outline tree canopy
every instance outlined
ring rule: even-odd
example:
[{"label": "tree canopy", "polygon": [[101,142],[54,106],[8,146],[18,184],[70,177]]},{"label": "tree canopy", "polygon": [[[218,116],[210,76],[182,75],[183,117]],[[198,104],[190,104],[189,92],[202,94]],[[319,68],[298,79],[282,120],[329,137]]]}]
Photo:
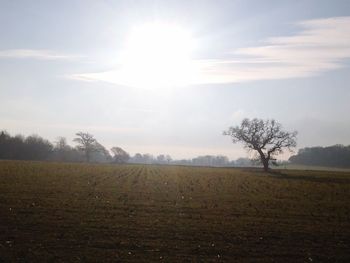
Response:
[{"label": "tree canopy", "polygon": [[20,135],[12,136],[8,134],[8,133],[4,131],[0,131],[0,159],[30,160],[47,160],[49,157],[53,149],[53,145],[48,141],[37,135],[32,135],[25,137]]},{"label": "tree canopy", "polygon": [[84,152],[85,156],[87,162],[90,162],[91,156],[93,152],[97,152],[101,150],[101,146],[94,137],[94,136],[86,132],[87,133],[81,132],[79,132],[75,135],[78,136],[72,140],[78,144],[77,148],[83,152]]},{"label": "tree canopy", "polygon": [[130,159],[130,155],[125,151],[122,148],[118,147],[112,147],[111,150],[113,154],[113,162],[118,163],[127,163],[129,160]]}]

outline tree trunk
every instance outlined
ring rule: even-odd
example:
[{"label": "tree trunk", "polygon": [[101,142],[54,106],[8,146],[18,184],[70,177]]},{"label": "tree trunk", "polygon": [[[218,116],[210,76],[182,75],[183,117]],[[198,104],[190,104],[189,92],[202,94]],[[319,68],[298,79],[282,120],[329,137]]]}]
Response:
[{"label": "tree trunk", "polygon": [[263,161],[262,162],[264,167],[264,171],[267,172],[269,171],[269,163],[267,159],[265,158],[261,160]]},{"label": "tree trunk", "polygon": [[85,154],[86,160],[86,162],[89,163],[90,161],[90,152],[88,151],[87,150]]},{"label": "tree trunk", "polygon": [[256,150],[259,152],[262,164],[263,164],[264,171],[267,172],[268,172],[269,168],[269,158],[266,158],[265,154],[259,149],[260,150]]}]

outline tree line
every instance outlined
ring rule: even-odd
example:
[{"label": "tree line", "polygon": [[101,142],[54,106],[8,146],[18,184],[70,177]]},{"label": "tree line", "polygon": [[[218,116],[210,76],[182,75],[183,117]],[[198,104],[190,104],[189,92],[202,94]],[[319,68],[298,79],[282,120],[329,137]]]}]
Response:
[{"label": "tree line", "polygon": [[[113,160],[113,158],[107,150],[93,138],[93,136],[87,133],[76,133],[77,137],[73,140],[78,143],[76,147],[69,146],[65,137],[58,137],[54,143],[37,135],[31,135],[26,137],[22,135],[18,135],[12,136],[5,131],[0,131],[0,159],[21,160],[52,161],[77,162],[91,161],[96,162],[109,162]],[[87,143],[84,141],[88,136],[92,140]],[[83,141],[79,141],[80,138]]]},{"label": "tree line", "polygon": [[[53,161],[60,162],[82,162],[105,163],[128,163],[151,164],[172,164],[183,165],[206,166],[235,166],[235,161],[230,161],[227,156],[220,155],[216,156],[212,155],[199,156],[191,159],[174,160],[169,154],[161,154],[154,156],[148,153],[137,153],[132,156],[120,147],[112,147],[109,151],[100,143],[96,139],[93,135],[85,132],[78,132],[73,140],[76,145],[74,147],[68,144],[66,138],[62,137],[58,137],[56,141],[52,143],[49,141],[37,135],[31,135],[26,137],[22,135],[18,135],[12,136],[5,131],[0,131],[0,159],[19,160]],[[240,158],[237,162],[237,166],[250,166],[250,160],[245,158]]]},{"label": "tree line", "polygon": [[[173,161],[169,155],[160,155],[155,158],[149,154],[142,154],[138,153],[132,157],[120,147],[114,147],[108,150],[95,139],[90,133],[78,132],[73,140],[77,144],[75,148],[68,145],[66,139],[61,137],[53,144],[46,140],[36,135],[26,137],[19,135],[12,137],[7,133],[2,130],[0,138],[0,159],[6,159],[49,160],[58,161],[79,162],[84,161],[88,162],[143,163],[175,164],[205,166],[235,166],[234,162],[230,162],[226,156],[210,156],[212,155],[201,156],[188,160],[177,160]],[[254,151],[256,154],[254,162],[250,162],[250,166],[263,165],[264,170],[268,172],[270,163],[275,163],[277,155],[282,153],[286,150],[291,151],[292,148],[296,147],[296,131],[288,132],[283,129],[281,124],[274,120],[252,119],[245,118],[240,125],[233,126],[223,133],[231,137],[233,143],[241,142],[248,151]]]},{"label": "tree line", "polygon": [[350,145],[346,146],[338,144],[339,145],[335,145],[327,147],[309,147],[300,149],[296,155],[289,157],[289,161],[294,164],[310,165],[317,166],[339,167],[350,168]]},{"label": "tree line", "polygon": [[[256,119],[244,119],[240,126],[231,127],[222,134],[231,136],[232,143],[242,142],[244,146],[248,151],[255,152],[256,156],[251,160],[247,158],[240,158],[235,161],[230,161],[226,156],[220,155],[216,156],[210,155],[199,156],[193,159],[173,160],[170,155],[161,154],[156,156],[146,153],[147,154],[136,153],[133,157],[120,147],[112,147],[109,151],[93,137],[95,136],[85,132],[78,132],[73,140],[77,145],[74,147],[69,145],[64,137],[60,137],[53,143],[37,135],[31,135],[26,137],[22,135],[18,135],[12,136],[5,131],[0,131],[0,159],[25,160],[41,160],[71,162],[119,163],[163,164],[193,165],[196,166],[219,166],[223,167],[238,166],[263,166],[265,171],[269,171],[269,163],[275,164],[277,155],[282,153],[286,150],[291,151],[296,145],[296,131],[290,132],[284,131],[281,124],[273,120],[264,120]],[[336,145],[327,147],[308,147],[299,150],[297,155],[290,157],[289,162],[296,164],[337,167],[350,167],[350,146]]]}]

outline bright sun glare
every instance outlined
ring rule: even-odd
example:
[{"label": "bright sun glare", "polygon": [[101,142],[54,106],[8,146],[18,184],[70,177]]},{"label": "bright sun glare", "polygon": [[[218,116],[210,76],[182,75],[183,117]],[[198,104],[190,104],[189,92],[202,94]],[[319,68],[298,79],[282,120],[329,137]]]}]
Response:
[{"label": "bright sun glare", "polygon": [[118,74],[118,79],[121,79],[124,84],[132,86],[150,89],[158,89],[189,84],[191,81],[191,76],[193,72],[193,65],[191,59],[191,53],[194,47],[194,41],[188,31],[174,25],[155,23],[143,25],[133,29],[130,33],[127,39],[125,48],[121,58],[121,68]]}]

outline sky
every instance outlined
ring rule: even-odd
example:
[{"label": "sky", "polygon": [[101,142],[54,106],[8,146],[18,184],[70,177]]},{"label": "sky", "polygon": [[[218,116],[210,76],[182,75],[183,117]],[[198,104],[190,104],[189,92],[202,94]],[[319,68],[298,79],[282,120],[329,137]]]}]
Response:
[{"label": "sky", "polygon": [[38,134],[54,142],[58,136],[66,137],[71,145],[75,132],[84,131],[93,134],[107,149],[117,145],[130,153],[170,154],[174,158],[189,158],[205,154],[225,155],[232,159],[249,156],[240,144],[232,144],[230,138],[221,134],[229,127],[239,125],[243,118],[277,119],[287,131],[298,130],[297,149],[310,146],[325,146],[337,144],[350,145],[350,1],[321,0],[297,1],[220,0],[204,1],[76,1],[32,1],[0,0],[0,128],[12,134]]}]

